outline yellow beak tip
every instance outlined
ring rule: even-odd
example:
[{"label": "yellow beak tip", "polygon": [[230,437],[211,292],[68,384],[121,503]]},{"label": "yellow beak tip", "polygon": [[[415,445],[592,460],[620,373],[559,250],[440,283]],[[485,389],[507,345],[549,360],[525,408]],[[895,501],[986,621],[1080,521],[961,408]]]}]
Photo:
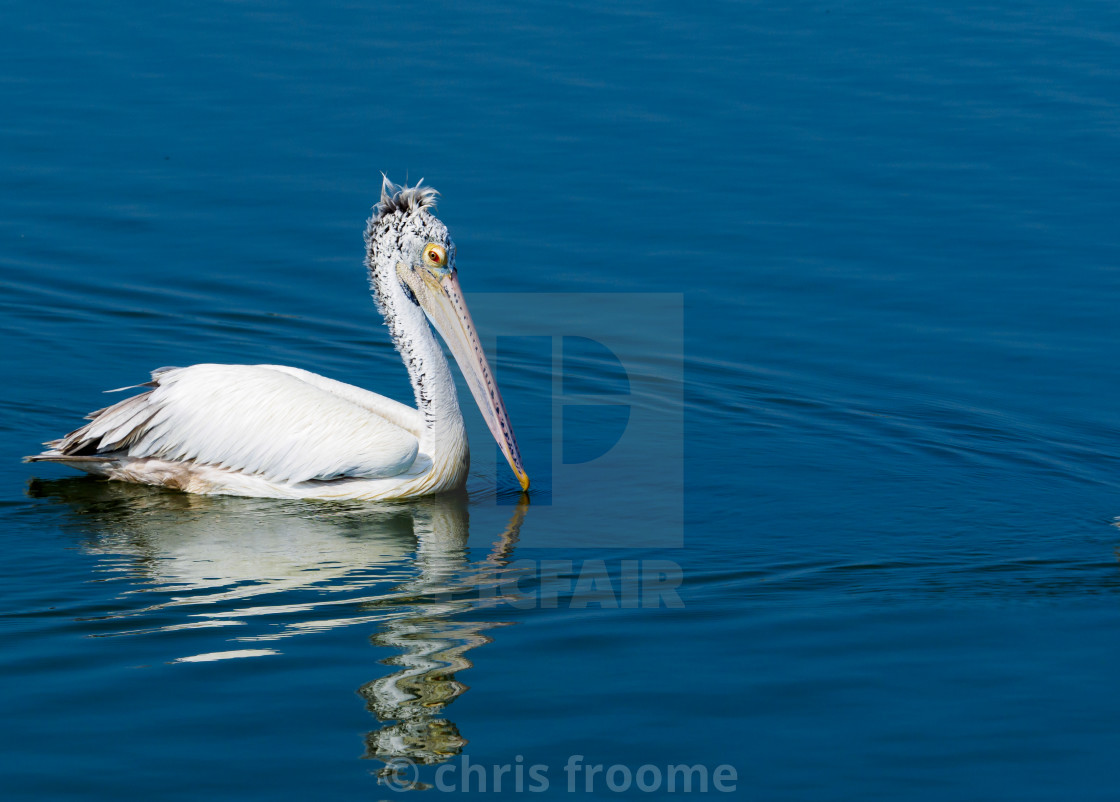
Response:
[{"label": "yellow beak tip", "polygon": [[530,481],[527,475],[521,472],[518,476],[522,491],[527,491],[530,485]]}]

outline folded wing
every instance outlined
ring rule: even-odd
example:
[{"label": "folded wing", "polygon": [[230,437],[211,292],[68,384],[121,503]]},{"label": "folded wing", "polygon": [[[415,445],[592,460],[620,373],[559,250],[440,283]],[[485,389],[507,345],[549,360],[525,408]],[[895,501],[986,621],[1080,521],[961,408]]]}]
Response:
[{"label": "folded wing", "polygon": [[[418,440],[410,430],[415,411],[366,391],[300,371],[263,366],[201,364],[185,368],[164,369],[153,373],[150,390],[89,415],[90,423],[55,442],[40,458],[102,457],[106,459],[147,458],[215,466],[280,482],[328,480],[344,477],[381,478],[396,476],[411,467],[418,453]],[[385,405],[390,420],[374,411]]]}]

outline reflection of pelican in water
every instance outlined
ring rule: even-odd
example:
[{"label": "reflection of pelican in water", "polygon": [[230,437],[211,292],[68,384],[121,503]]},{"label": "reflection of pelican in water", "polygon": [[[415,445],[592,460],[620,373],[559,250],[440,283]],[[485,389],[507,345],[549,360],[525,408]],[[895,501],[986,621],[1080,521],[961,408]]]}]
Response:
[{"label": "reflection of pelican in water", "polygon": [[383,662],[402,667],[398,672],[369,683],[360,689],[370,709],[387,726],[367,736],[367,756],[387,760],[404,756],[416,763],[439,763],[458,753],[466,742],[453,723],[437,716],[469,687],[457,680],[455,673],[472,665],[465,652],[492,640],[485,630],[506,624],[502,622],[466,621],[447,617],[456,612],[466,612],[478,606],[478,600],[469,597],[456,600],[454,595],[501,584],[527,508],[521,505],[483,563],[469,564],[465,547],[467,531],[466,508],[445,506],[424,523],[435,523],[432,532],[418,534],[417,563],[418,576],[400,588],[406,594],[418,594],[427,598],[415,607],[415,614],[389,619],[372,641],[401,651]]},{"label": "reflection of pelican in water", "polygon": [[[379,626],[372,643],[400,651],[384,661],[401,669],[365,685],[358,691],[384,726],[366,738],[366,756],[385,760],[405,756],[418,763],[435,763],[459,753],[465,741],[454,724],[438,716],[466,687],[454,675],[471,664],[465,653],[491,639],[485,631],[502,623],[467,621],[456,616],[480,606],[479,593],[508,581],[507,565],[528,505],[521,504],[485,559],[471,563],[468,549],[469,515],[466,495],[442,495],[394,505],[337,505],[175,494],[138,486],[78,479],[35,483],[31,494],[64,502],[73,514],[69,524],[82,532],[86,550],[102,559],[107,569],[142,581],[141,587],[128,590],[125,599],[140,591],[146,601],[105,617],[129,623],[118,634],[140,634],[190,628],[241,626],[249,630],[221,642],[222,649],[176,658],[186,662],[274,654],[285,638],[368,622]],[[486,602],[497,603],[502,596],[485,591]],[[183,611],[167,624],[169,610]]]}]

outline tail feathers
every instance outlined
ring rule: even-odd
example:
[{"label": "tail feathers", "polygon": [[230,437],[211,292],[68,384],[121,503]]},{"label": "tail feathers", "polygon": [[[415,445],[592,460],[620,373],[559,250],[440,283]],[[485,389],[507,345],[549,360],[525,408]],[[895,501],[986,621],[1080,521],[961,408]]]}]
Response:
[{"label": "tail feathers", "polygon": [[124,450],[147,431],[147,425],[159,410],[150,403],[151,390],[131,397],[89,415],[89,423],[57,440],[46,443],[50,450],[46,454],[59,454],[69,456],[96,456],[111,455]]},{"label": "tail feathers", "polygon": [[104,454],[79,456],[63,454],[55,451],[48,451],[37,455],[25,456],[22,461],[26,463],[35,462],[80,463],[86,464],[93,463],[106,463],[115,461],[119,455]]},{"label": "tail feathers", "polygon": [[44,462],[64,465],[95,476],[111,478],[121,464],[114,455],[79,456],[67,455],[54,451],[48,451],[41,454],[25,457],[24,462],[33,463]]},{"label": "tail feathers", "polygon": [[91,473],[103,473],[127,460],[129,447],[149,431],[149,425],[159,410],[158,405],[151,403],[152,388],[158,387],[161,377],[180,369],[172,367],[163,367],[151,372],[151,381],[134,386],[148,390],[93,412],[85,417],[90,422],[61,438],[43,443],[48,448],[41,454],[25,457],[24,462],[51,462],[69,465]]},{"label": "tail feathers", "polygon": [[[174,366],[164,366],[151,371],[151,380],[147,382],[103,391],[105,393],[114,393],[132,389],[147,388],[153,388],[158,386],[160,377],[164,374],[182,369]],[[86,419],[92,419],[108,408],[92,412]]]}]

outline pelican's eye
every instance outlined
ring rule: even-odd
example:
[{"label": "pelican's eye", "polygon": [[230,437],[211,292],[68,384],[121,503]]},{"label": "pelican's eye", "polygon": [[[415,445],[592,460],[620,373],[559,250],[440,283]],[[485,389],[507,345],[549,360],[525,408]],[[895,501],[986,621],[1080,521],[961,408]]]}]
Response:
[{"label": "pelican's eye", "polygon": [[442,246],[434,243],[430,243],[423,249],[423,262],[430,267],[441,268],[446,267],[448,262],[446,249]]}]

